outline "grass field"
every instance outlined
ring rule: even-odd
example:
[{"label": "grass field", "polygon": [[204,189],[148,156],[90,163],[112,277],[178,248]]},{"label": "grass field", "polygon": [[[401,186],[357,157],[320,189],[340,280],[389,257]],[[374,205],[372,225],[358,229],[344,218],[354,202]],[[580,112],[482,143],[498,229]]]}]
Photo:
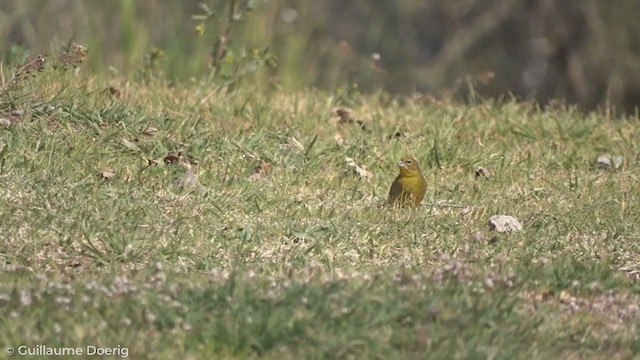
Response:
[{"label": "grass field", "polygon": [[[264,96],[245,88],[231,92],[196,82],[170,85],[159,81],[140,83],[115,80],[111,82],[46,72],[1,97],[0,158],[0,346],[21,347],[115,348],[133,359],[323,359],[553,359],[628,359],[640,357],[640,211],[638,118],[608,119],[606,115],[584,114],[559,106],[542,110],[529,103],[481,101],[468,105],[442,101],[326,93],[311,91]],[[418,158],[429,185],[424,204],[416,210],[380,207],[397,172],[396,161],[407,153]],[[518,217],[524,230],[510,234],[490,232],[487,220],[498,213]],[[597,154],[624,155],[623,167],[613,170],[593,167]],[[334,109],[346,105],[363,124],[339,122]],[[473,174],[480,165],[490,170],[490,178]]]}]

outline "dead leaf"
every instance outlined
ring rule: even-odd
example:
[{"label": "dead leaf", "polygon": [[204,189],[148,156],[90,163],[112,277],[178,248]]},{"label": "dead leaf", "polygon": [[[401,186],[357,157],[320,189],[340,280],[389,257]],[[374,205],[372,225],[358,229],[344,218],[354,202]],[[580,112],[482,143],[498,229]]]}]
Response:
[{"label": "dead leaf", "polygon": [[27,114],[26,110],[22,109],[15,109],[17,110],[13,110],[8,114],[14,118],[23,117]]},{"label": "dead leaf", "polygon": [[490,179],[491,175],[491,173],[487,168],[480,166],[475,171],[475,178],[481,178]]},{"label": "dead leaf", "polygon": [[198,161],[194,157],[189,154],[179,151],[177,152],[171,152],[164,157],[163,161],[165,165],[174,164],[180,165],[188,170],[190,170],[199,165]]},{"label": "dead leaf", "polygon": [[115,173],[110,171],[103,171],[98,174],[98,175],[100,179],[104,180],[108,180],[112,179],[115,175]]},{"label": "dead leaf", "polygon": [[291,137],[290,142],[290,144],[302,151],[306,148],[294,137]]},{"label": "dead leaf", "polygon": [[335,112],[339,117],[338,122],[339,125],[351,124],[355,123],[356,124],[364,131],[366,131],[366,125],[364,121],[363,120],[354,118],[351,110],[346,108],[339,108],[335,110]]},{"label": "dead leaf", "polygon": [[350,109],[344,108],[339,108],[335,110],[335,112],[339,117],[338,123],[341,124],[345,124],[352,123],[353,121],[352,116],[352,112]]},{"label": "dead leaf", "polygon": [[129,140],[122,138],[124,139],[121,139],[123,145],[130,150],[135,151],[140,151],[140,149],[138,145],[136,143]]},{"label": "dead leaf", "polygon": [[151,159],[146,159],[147,161],[147,166],[152,166],[159,165],[161,162],[159,160]]},{"label": "dead leaf", "polygon": [[157,134],[158,130],[157,128],[151,127],[147,127],[147,128],[143,130],[143,134],[149,136],[154,136]]},{"label": "dead leaf", "polygon": [[254,181],[259,179],[266,175],[267,172],[272,168],[271,164],[261,159],[260,163],[254,169],[249,177],[250,180]]},{"label": "dead leaf", "polygon": [[179,152],[177,153],[170,153],[166,156],[164,157],[163,162],[166,164],[164,165],[173,164],[177,164],[180,160],[180,154]]},{"label": "dead leaf", "polygon": [[361,166],[356,163],[352,158],[347,157],[345,160],[348,167],[352,168],[353,171],[361,178],[366,181],[370,180],[372,176],[370,172],[368,170],[367,171],[365,166]]},{"label": "dead leaf", "polygon": [[405,132],[401,129],[398,129],[392,134],[388,136],[389,141],[390,140],[393,139],[397,139],[404,138],[407,136]]},{"label": "dead leaf", "polygon": [[105,88],[105,93],[106,93],[118,99],[122,99],[123,97],[122,91],[113,86],[109,86],[106,90]]}]

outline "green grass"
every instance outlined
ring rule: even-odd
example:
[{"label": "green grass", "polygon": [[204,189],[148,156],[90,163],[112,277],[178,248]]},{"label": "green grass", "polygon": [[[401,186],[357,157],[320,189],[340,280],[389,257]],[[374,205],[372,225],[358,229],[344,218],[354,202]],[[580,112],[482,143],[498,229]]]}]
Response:
[{"label": "green grass", "polygon": [[[170,359],[245,358],[291,359],[338,358],[387,359],[453,358],[494,359],[604,358],[625,359],[639,357],[640,289],[639,174],[637,157],[638,119],[614,120],[561,108],[542,110],[528,103],[479,101],[477,105],[392,99],[385,95],[351,97],[355,116],[367,123],[365,132],[355,124],[338,125],[332,110],[342,102],[336,95],[312,91],[266,96],[246,90],[229,93],[198,82],[179,84],[113,82],[123,97],[112,97],[102,91],[108,86],[98,80],[43,74],[20,91],[26,96],[13,98],[15,108],[28,110],[25,116],[12,116],[5,96],[3,116],[13,123],[0,129],[0,165],[0,304],[0,346],[96,347],[126,347],[130,358]],[[380,208],[396,172],[395,161],[406,153],[418,157],[429,186],[423,207],[413,210]],[[185,190],[176,185],[186,166],[162,161],[170,153],[179,151],[196,159],[198,180],[207,191]],[[514,234],[492,234],[486,222],[495,213],[517,216],[525,229]],[[611,171],[593,168],[594,157],[604,152],[626,157],[622,168]],[[348,156],[372,175],[363,180],[346,163]],[[473,176],[478,165],[491,169],[490,180]],[[268,171],[250,178],[262,159],[272,165]],[[108,181],[97,176],[104,170],[116,174]],[[430,206],[446,202],[463,207]]]}]

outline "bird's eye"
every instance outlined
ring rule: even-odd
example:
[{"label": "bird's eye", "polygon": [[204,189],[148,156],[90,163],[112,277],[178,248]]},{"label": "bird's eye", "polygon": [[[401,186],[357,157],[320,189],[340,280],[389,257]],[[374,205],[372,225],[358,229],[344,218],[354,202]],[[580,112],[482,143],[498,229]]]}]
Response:
[{"label": "bird's eye", "polygon": [[413,161],[409,160],[408,159],[407,164],[411,164],[412,162]]}]

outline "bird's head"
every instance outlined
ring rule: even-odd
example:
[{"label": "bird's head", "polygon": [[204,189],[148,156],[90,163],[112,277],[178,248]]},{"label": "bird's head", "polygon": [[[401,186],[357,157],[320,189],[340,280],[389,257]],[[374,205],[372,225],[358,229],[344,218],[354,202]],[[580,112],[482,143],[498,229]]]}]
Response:
[{"label": "bird's head", "polygon": [[420,176],[420,169],[417,161],[414,157],[405,156],[398,161],[398,168],[399,166],[401,176],[405,177],[416,176]]}]

